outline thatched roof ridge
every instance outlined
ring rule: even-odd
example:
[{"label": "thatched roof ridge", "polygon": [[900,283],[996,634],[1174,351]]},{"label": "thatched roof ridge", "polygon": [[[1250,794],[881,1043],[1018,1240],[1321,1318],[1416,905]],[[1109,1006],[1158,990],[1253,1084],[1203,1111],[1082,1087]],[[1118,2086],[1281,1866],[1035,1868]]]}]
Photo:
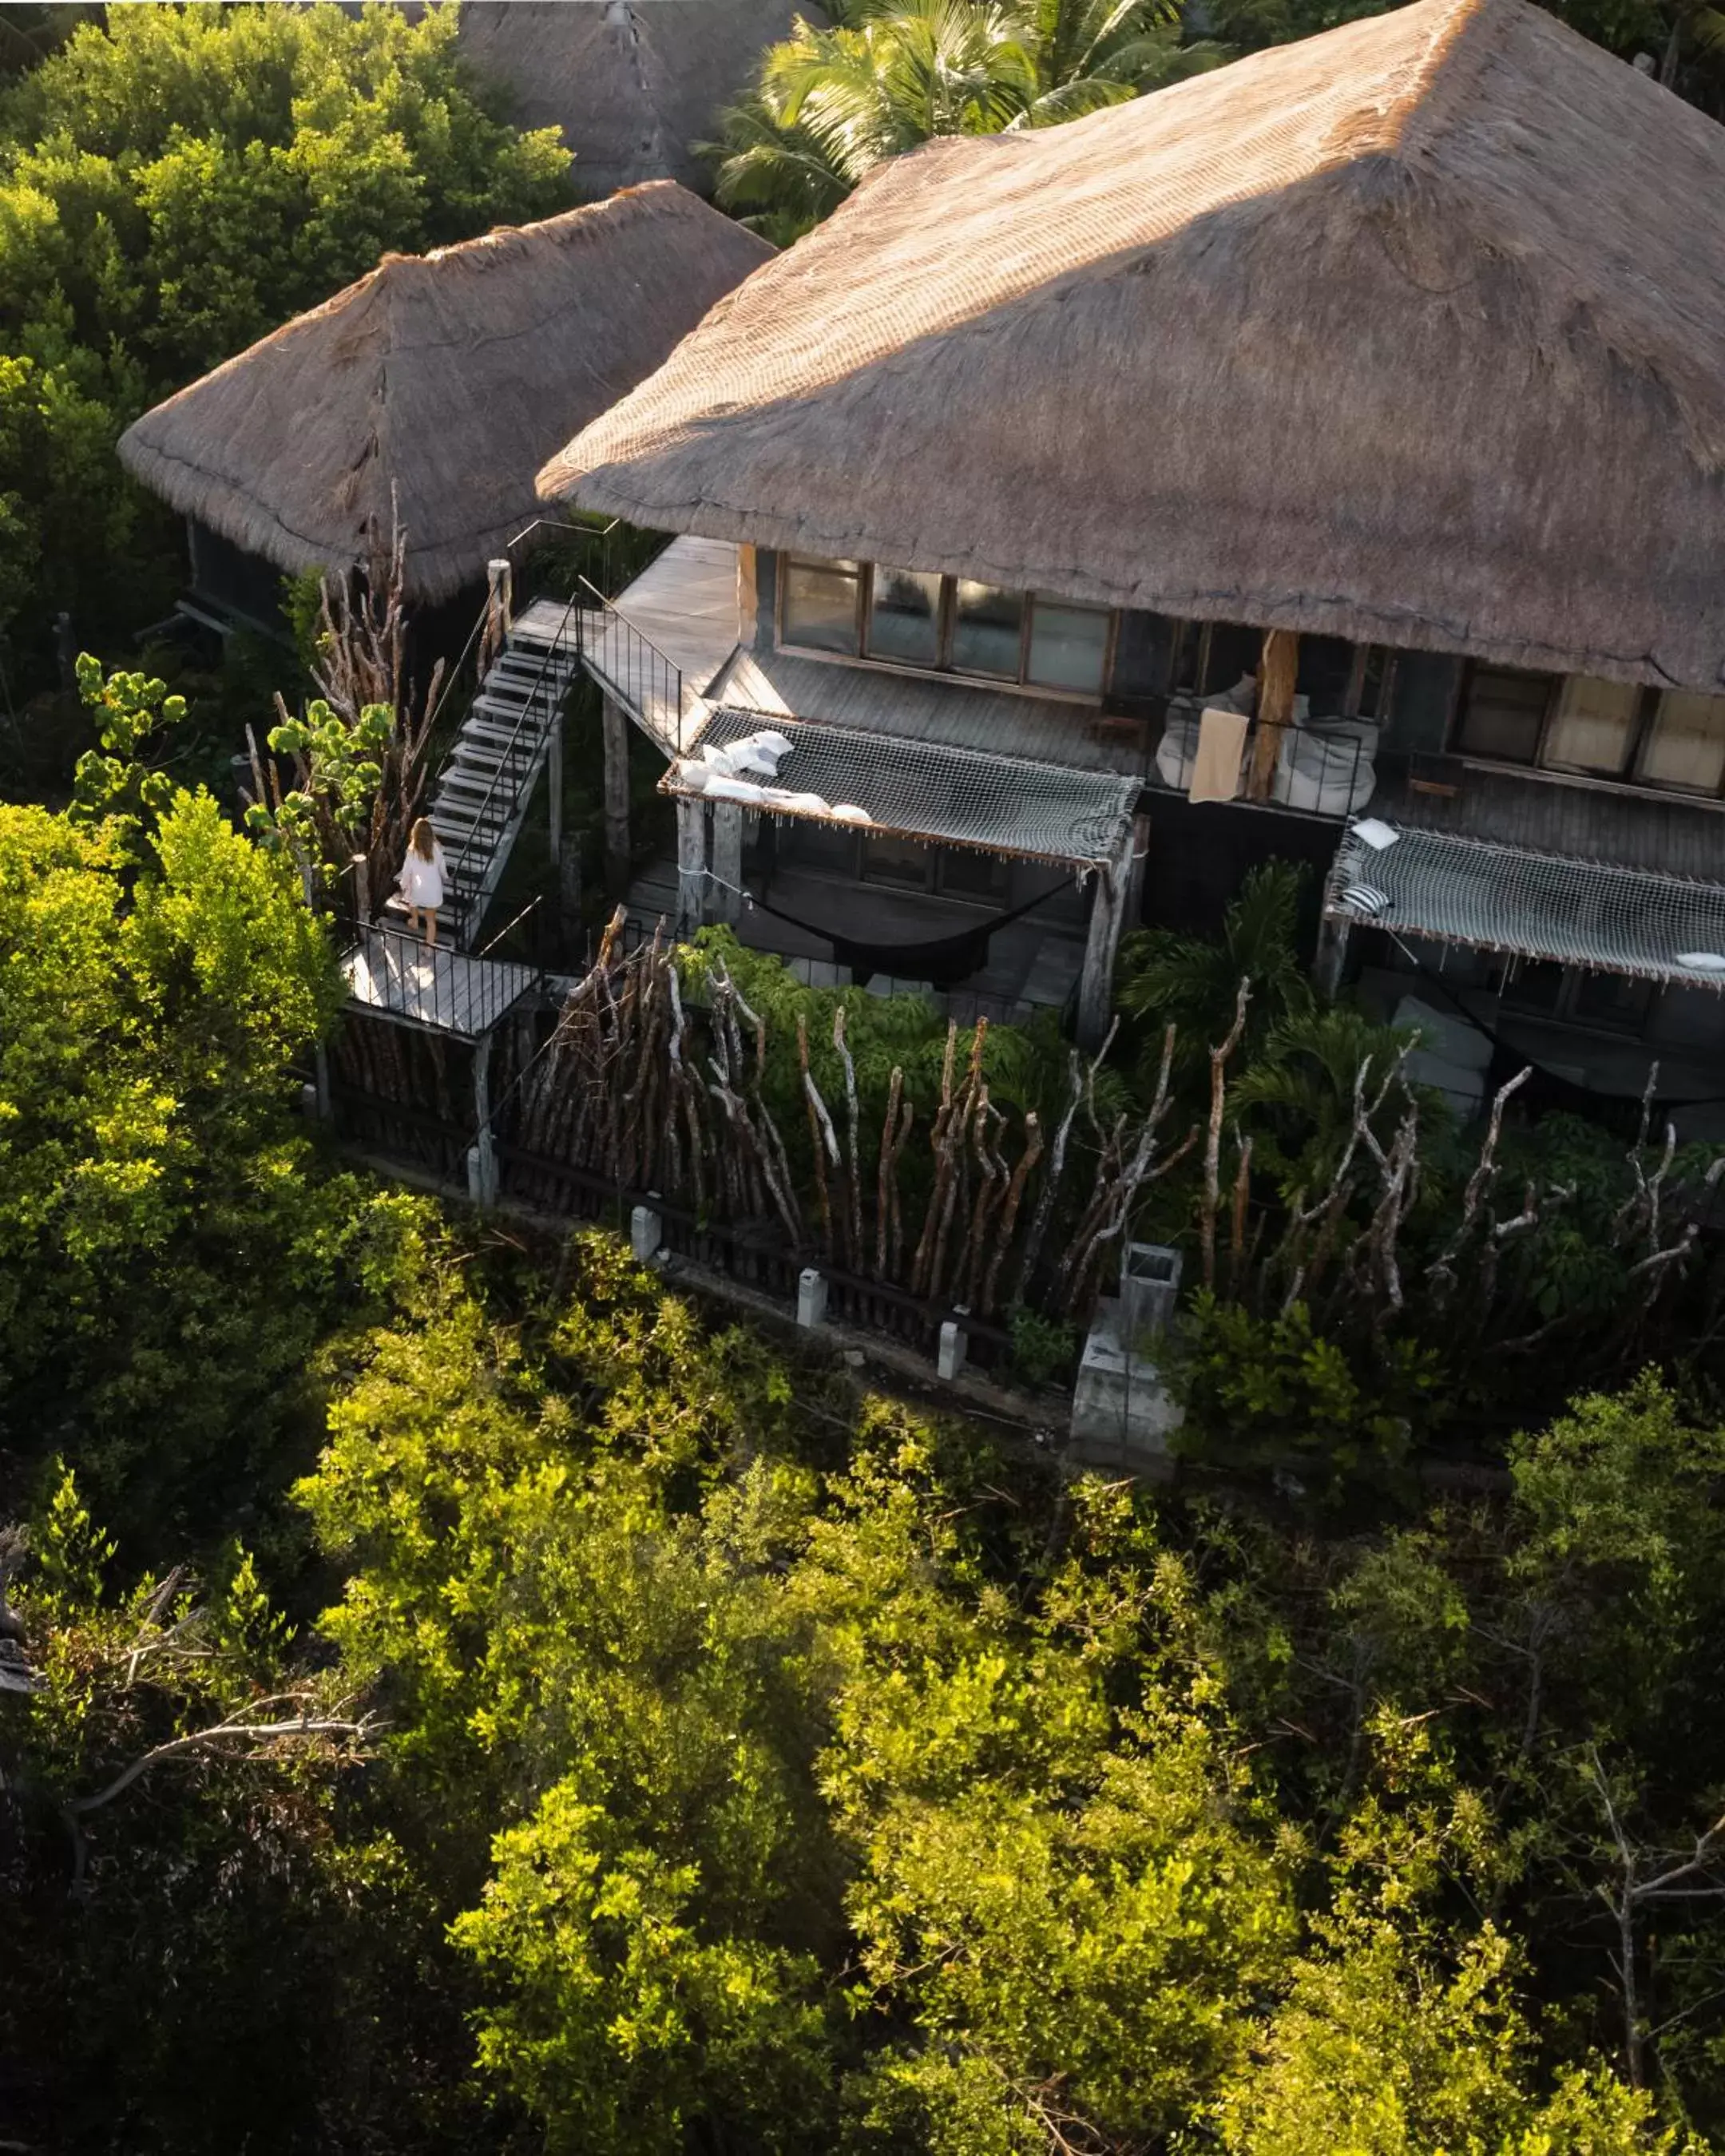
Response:
[{"label": "thatched roof ridge", "polygon": [[826,17],[805,0],[462,0],[457,49],[475,69],[505,84],[514,95],[513,119],[526,127],[559,126],[575,156],[574,182],[584,199],[657,177],[672,177],[700,192],[711,191],[711,170],[690,146],[714,135],[718,111],[747,87],[765,46],[788,38],[798,14],[821,24]]},{"label": "thatched roof ridge", "polygon": [[1725,643],[1725,129],[1522,0],[1420,0],[1073,123],[1045,131],[936,143],[881,167],[827,224],[752,276],[651,377],[546,467],[541,491],[659,526],[835,556],[870,557],[1164,611],[1470,652],[1511,664],[1717,686]]},{"label": "thatched roof ridge", "polygon": [[389,532],[393,489],[405,536],[408,596],[436,603],[483,573],[485,562],[538,512],[533,475],[551,449],[652,372],[713,302],[771,254],[768,245],[672,182],[662,181],[529,226],[507,228],[423,256],[388,255],[375,270],[143,415],[121,439],[121,459],[143,484],[237,544],[290,570],[347,565],[367,552],[368,526]]}]

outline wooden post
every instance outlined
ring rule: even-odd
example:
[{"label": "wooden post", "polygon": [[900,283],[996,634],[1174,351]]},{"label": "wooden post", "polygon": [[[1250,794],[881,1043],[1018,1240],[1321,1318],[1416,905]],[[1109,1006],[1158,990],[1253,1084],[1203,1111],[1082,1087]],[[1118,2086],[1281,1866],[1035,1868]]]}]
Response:
[{"label": "wooden post", "polygon": [[621,896],[628,884],[630,861],[629,768],[629,718],[621,706],[608,696],[603,701],[603,789],[606,887],[613,896]]},{"label": "wooden post", "polygon": [[499,1188],[489,1091],[489,1071],[493,1036],[487,1031],[475,1045],[473,1070],[476,1137],[469,1158],[469,1194],[475,1205],[486,1208],[495,1203]]},{"label": "wooden post", "polygon": [[547,775],[548,844],[553,866],[560,862],[563,840],[564,803],[564,728],[561,707],[552,725],[548,743]]},{"label": "wooden post", "polygon": [[1141,813],[1134,815],[1132,829],[1132,858],[1129,866],[1125,900],[1124,926],[1127,929],[1136,928],[1142,921],[1151,834],[1151,820],[1149,815]]},{"label": "wooden post", "polygon": [[1291,722],[1298,665],[1298,635],[1294,632],[1273,628],[1265,632],[1259,668],[1256,724],[1246,794],[1248,800],[1269,800],[1286,726]]},{"label": "wooden post", "polygon": [[357,851],[351,857],[353,879],[356,926],[362,932],[369,925],[372,916],[368,856]]},{"label": "wooden post", "polygon": [[558,922],[559,944],[567,944],[578,935],[580,902],[579,849],[566,827],[564,772],[565,743],[565,718],[561,705],[550,728],[547,771],[548,847]]},{"label": "wooden post", "polygon": [[1313,972],[1315,985],[1320,996],[1327,1002],[1333,1002],[1340,990],[1345,963],[1351,924],[1345,916],[1326,912],[1320,921]]},{"label": "wooden post", "polygon": [[706,839],[705,804],[697,798],[679,798],[676,805],[678,848],[678,934],[688,935],[705,920],[706,891]]},{"label": "wooden post", "polygon": [[758,615],[757,550],[753,545],[745,542],[737,547],[738,641],[746,647],[752,645],[756,640]]},{"label": "wooden post", "polygon": [[1106,1036],[1111,1006],[1113,973],[1125,911],[1125,897],[1130,878],[1131,829],[1112,858],[1097,868],[1079,994],[1076,1022],[1077,1043],[1087,1054],[1097,1051]]},{"label": "wooden post", "polygon": [[710,886],[710,906],[716,919],[735,923],[742,916],[742,808],[738,804],[715,803],[712,808],[712,868],[714,880]]}]

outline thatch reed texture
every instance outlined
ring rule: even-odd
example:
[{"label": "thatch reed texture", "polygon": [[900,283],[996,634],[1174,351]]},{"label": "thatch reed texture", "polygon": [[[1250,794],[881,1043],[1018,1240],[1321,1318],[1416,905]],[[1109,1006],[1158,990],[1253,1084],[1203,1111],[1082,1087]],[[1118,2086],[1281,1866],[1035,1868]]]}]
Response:
[{"label": "thatch reed texture", "polygon": [[797,0],[462,0],[458,50],[475,69],[504,84],[513,95],[511,117],[523,127],[559,126],[575,156],[575,186],[586,200],[654,177],[672,177],[701,192],[711,190],[711,168],[691,151],[692,142],[713,138],[719,110],[745,90],[765,46],[786,38],[798,14],[824,24],[822,11]]},{"label": "thatch reed texture", "polygon": [[405,593],[411,602],[437,603],[484,574],[484,563],[539,512],[533,475],[551,450],[655,369],[710,305],[771,254],[767,244],[670,182],[659,182],[593,206],[420,256],[388,255],[376,270],[147,413],[121,437],[120,455],[132,474],[177,508],[286,570],[345,567],[371,552],[370,531],[388,542],[393,497],[406,538]]},{"label": "thatch reed texture", "polygon": [[1716,688],[1725,648],[1725,129],[1521,0],[1420,0],[1063,126],[939,143],[882,166],[827,224],[751,279],[649,380],[547,466],[541,490],[649,525],[836,557],[866,557],[1171,613],[1467,652],[1511,664]]}]

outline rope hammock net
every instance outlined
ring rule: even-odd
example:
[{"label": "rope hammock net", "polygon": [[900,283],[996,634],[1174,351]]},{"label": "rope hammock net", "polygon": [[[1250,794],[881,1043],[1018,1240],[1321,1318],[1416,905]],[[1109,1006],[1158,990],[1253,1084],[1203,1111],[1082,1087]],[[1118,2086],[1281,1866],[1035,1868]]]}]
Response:
[{"label": "rope hammock net", "polygon": [[1338,850],[1327,910],[1332,916],[1447,942],[1635,978],[1725,988],[1725,886],[1651,872],[1529,852],[1487,841],[1415,829],[1397,829],[1393,843],[1376,849],[1355,831]]}]

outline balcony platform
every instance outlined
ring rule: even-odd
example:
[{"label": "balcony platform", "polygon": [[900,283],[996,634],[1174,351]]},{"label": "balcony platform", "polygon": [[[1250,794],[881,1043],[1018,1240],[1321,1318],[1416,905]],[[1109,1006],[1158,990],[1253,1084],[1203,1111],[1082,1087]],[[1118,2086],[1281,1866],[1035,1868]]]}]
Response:
[{"label": "balcony platform", "polygon": [[341,964],[351,1007],[364,1014],[465,1040],[478,1040],[539,985],[541,976],[534,968],[516,963],[477,957],[441,945],[432,948],[411,933],[379,924],[370,927],[343,955]]},{"label": "balcony platform", "polygon": [[[580,612],[580,644],[585,669],[603,690],[629,712],[667,755],[686,752],[698,742],[707,712],[703,693],[734,653],[738,640],[737,547],[732,543],[686,536],[676,537],[618,598],[612,609],[587,608]],[[553,643],[564,623],[565,609],[557,600],[541,599],[516,619],[512,632],[517,641]]]}]

